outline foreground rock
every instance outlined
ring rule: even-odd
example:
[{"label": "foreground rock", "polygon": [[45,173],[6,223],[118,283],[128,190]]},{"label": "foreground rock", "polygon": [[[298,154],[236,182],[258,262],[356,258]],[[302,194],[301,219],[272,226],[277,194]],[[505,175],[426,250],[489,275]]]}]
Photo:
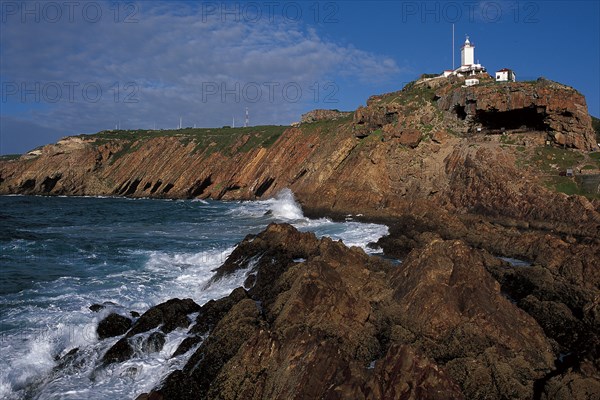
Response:
[{"label": "foreground rock", "polygon": [[[125,330],[126,334],[113,345],[104,355],[102,360],[105,365],[117,362],[122,362],[132,358],[137,351],[144,353],[157,352],[161,350],[166,340],[166,334],[167,334],[178,328],[187,328],[191,322],[189,315],[199,310],[200,306],[190,299],[172,299],[168,301],[151,308],[139,317],[133,324],[130,329]],[[98,330],[100,333],[100,328],[106,324],[106,319],[99,324]]]},{"label": "foreground rock", "polygon": [[123,335],[128,331],[132,324],[132,320],[128,318],[115,313],[111,313],[104,319],[100,322],[97,328],[97,334],[99,339],[103,339],[111,337]]},{"label": "foreground rock", "polygon": [[[209,303],[202,307],[189,333],[196,346],[183,369],[170,374],[152,393],[141,395],[139,399],[293,399],[316,398],[341,399],[436,399],[567,398],[583,398],[598,389],[598,368],[590,351],[570,370],[558,368],[560,351],[573,348],[571,339],[565,338],[561,348],[551,336],[565,335],[573,326],[559,308],[536,303],[532,300],[513,302],[495,278],[513,271],[508,264],[481,250],[476,250],[459,240],[432,239],[429,243],[412,250],[399,267],[327,238],[318,240],[312,233],[301,233],[289,225],[271,225],[257,236],[250,235],[242,242],[218,271],[221,278],[239,269],[254,265],[252,287],[238,289],[226,298]],[[553,334],[548,330],[540,315],[555,323]],[[194,347],[184,343],[177,354],[183,354]],[[537,319],[526,311],[536,310]],[[586,341],[596,336],[592,333],[586,336]],[[196,337],[208,334],[203,341]]]}]

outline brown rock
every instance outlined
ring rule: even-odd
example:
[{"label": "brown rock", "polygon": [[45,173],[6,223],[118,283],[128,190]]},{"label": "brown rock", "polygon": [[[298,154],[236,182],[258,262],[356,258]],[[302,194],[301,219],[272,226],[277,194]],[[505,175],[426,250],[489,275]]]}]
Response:
[{"label": "brown rock", "polygon": [[553,137],[559,144],[590,151],[597,148],[594,132],[584,97],[574,89],[557,83],[545,80],[539,80],[535,84],[522,82],[502,84],[481,85],[456,89],[446,86],[435,92],[440,98],[437,103],[438,107],[470,122],[479,122],[489,129],[516,129],[524,125],[533,130],[541,130],[553,132]]},{"label": "brown rock", "polygon": [[418,130],[412,129],[404,130],[400,133],[399,140],[400,144],[413,148],[417,147],[421,140],[421,134]]},{"label": "brown rock", "polygon": [[[221,319],[183,369],[170,375],[156,392],[168,399],[206,398],[235,399],[309,398],[402,399],[533,397],[534,382],[552,369],[554,357],[542,330],[532,318],[505,298],[485,267],[502,263],[485,253],[471,249],[462,242],[438,240],[413,251],[399,268],[329,239],[318,239],[312,234],[299,232],[289,225],[270,225],[265,231],[245,239],[226,262],[245,268],[251,262],[255,265],[256,285],[248,292],[252,299],[242,297]],[[221,271],[224,277],[235,270],[228,266]],[[293,260],[299,256],[307,260],[300,263]]]}]

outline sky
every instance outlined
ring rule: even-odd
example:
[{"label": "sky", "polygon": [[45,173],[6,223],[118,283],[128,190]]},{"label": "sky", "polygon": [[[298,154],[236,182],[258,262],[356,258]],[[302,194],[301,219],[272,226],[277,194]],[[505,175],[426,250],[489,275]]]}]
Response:
[{"label": "sky", "polygon": [[0,1],[0,154],[22,153],[69,135],[113,129],[175,129],[181,122],[183,127],[243,126],[247,108],[250,125],[289,124],[300,119],[301,114],[317,108],[352,110],[365,103],[369,96],[398,90],[424,73],[439,73],[453,66],[452,28],[454,24],[454,63],[460,64],[460,48],[467,34],[475,47],[475,58],[490,72],[506,67],[515,70],[518,80],[533,80],[541,76],[573,87],[585,95],[590,114],[600,117],[600,2],[594,1],[256,1],[192,1],[188,2],[128,1]]}]

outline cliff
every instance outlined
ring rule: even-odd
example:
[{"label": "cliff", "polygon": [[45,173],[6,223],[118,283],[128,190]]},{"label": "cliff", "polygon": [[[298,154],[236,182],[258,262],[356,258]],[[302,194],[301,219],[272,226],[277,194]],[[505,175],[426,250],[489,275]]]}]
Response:
[{"label": "cliff", "polygon": [[[250,199],[268,197],[288,186],[308,209],[330,213],[389,216],[404,212],[414,201],[426,201],[451,209],[520,219],[553,222],[556,210],[567,209],[578,215],[587,215],[586,221],[596,221],[595,206],[583,199],[573,200],[546,190],[548,186],[561,190],[565,184],[580,189],[575,182],[564,181],[560,174],[567,168],[579,168],[590,174],[599,169],[598,161],[581,152],[545,147],[548,138],[562,146],[588,150],[594,146],[593,131],[583,97],[571,88],[547,82],[500,84],[488,82],[476,87],[463,88],[460,80],[445,79],[414,82],[401,91],[371,98],[350,116],[337,113],[297,127],[265,127],[154,131],[120,131],[70,137],[16,160],[0,162],[0,194],[109,195],[139,197]],[[540,196],[553,200],[532,206]]]},{"label": "cliff", "polygon": [[[433,240],[422,248],[412,250],[400,266],[326,238],[318,239],[311,233],[301,233],[291,226],[273,224],[259,234],[246,237],[218,270],[216,280],[243,269],[250,272],[244,288],[235,289],[229,296],[199,306],[189,299],[174,299],[151,308],[132,323],[128,318],[112,314],[100,323],[98,332],[112,326],[111,336],[121,337],[103,356],[104,365],[128,361],[136,352],[150,353],[162,350],[165,335],[177,328],[188,333],[172,356],[187,354],[187,363],[164,378],[151,392],[139,395],[136,399],[314,399],[493,399],[510,398],[579,399],[592,398],[600,392],[598,353],[598,319],[588,307],[582,320],[554,296],[559,291],[592,305],[594,294],[574,288],[559,279],[549,280],[542,271],[511,266],[482,250],[473,249],[460,240]],[[510,285],[509,275],[521,275],[521,285]],[[124,330],[113,322],[126,318]],[[73,364],[86,355],[75,353]]]},{"label": "cliff", "polygon": [[[572,89],[549,81],[499,84],[483,77],[480,86],[464,87],[461,79],[425,79],[408,84],[402,91],[372,97],[351,115],[318,112],[299,126],[149,131],[118,131],[71,137],[14,160],[0,162],[0,194],[99,195],[165,198],[261,199],[290,187],[308,215],[362,215],[358,219],[385,222],[391,234],[378,242],[387,256],[404,259],[399,267],[331,241],[296,232],[292,227],[271,226],[264,232],[241,243],[218,273],[225,276],[251,259],[261,258],[247,287],[201,307],[190,301],[176,300],[149,311],[131,326],[116,317],[106,325],[120,325],[122,337],[104,357],[105,364],[126,360],[131,354],[127,339],[161,326],[162,334],[190,327],[189,313],[199,313],[177,355],[199,346],[184,368],[172,374],[146,398],[542,398],[592,398],[599,392],[600,264],[600,193],[585,190],[579,179],[600,175],[600,161],[595,149],[594,134],[583,96]],[[532,262],[530,267],[513,267],[495,256],[512,257]],[[161,347],[161,332],[144,342],[150,348]],[[576,177],[565,176],[567,169],[575,171]]]}]

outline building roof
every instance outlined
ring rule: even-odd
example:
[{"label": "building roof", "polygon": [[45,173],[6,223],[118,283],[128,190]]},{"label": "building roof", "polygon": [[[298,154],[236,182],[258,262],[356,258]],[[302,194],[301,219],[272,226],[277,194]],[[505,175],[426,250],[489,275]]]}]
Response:
[{"label": "building roof", "polygon": [[507,68],[504,68],[497,71],[498,72],[510,72],[511,70]]}]

